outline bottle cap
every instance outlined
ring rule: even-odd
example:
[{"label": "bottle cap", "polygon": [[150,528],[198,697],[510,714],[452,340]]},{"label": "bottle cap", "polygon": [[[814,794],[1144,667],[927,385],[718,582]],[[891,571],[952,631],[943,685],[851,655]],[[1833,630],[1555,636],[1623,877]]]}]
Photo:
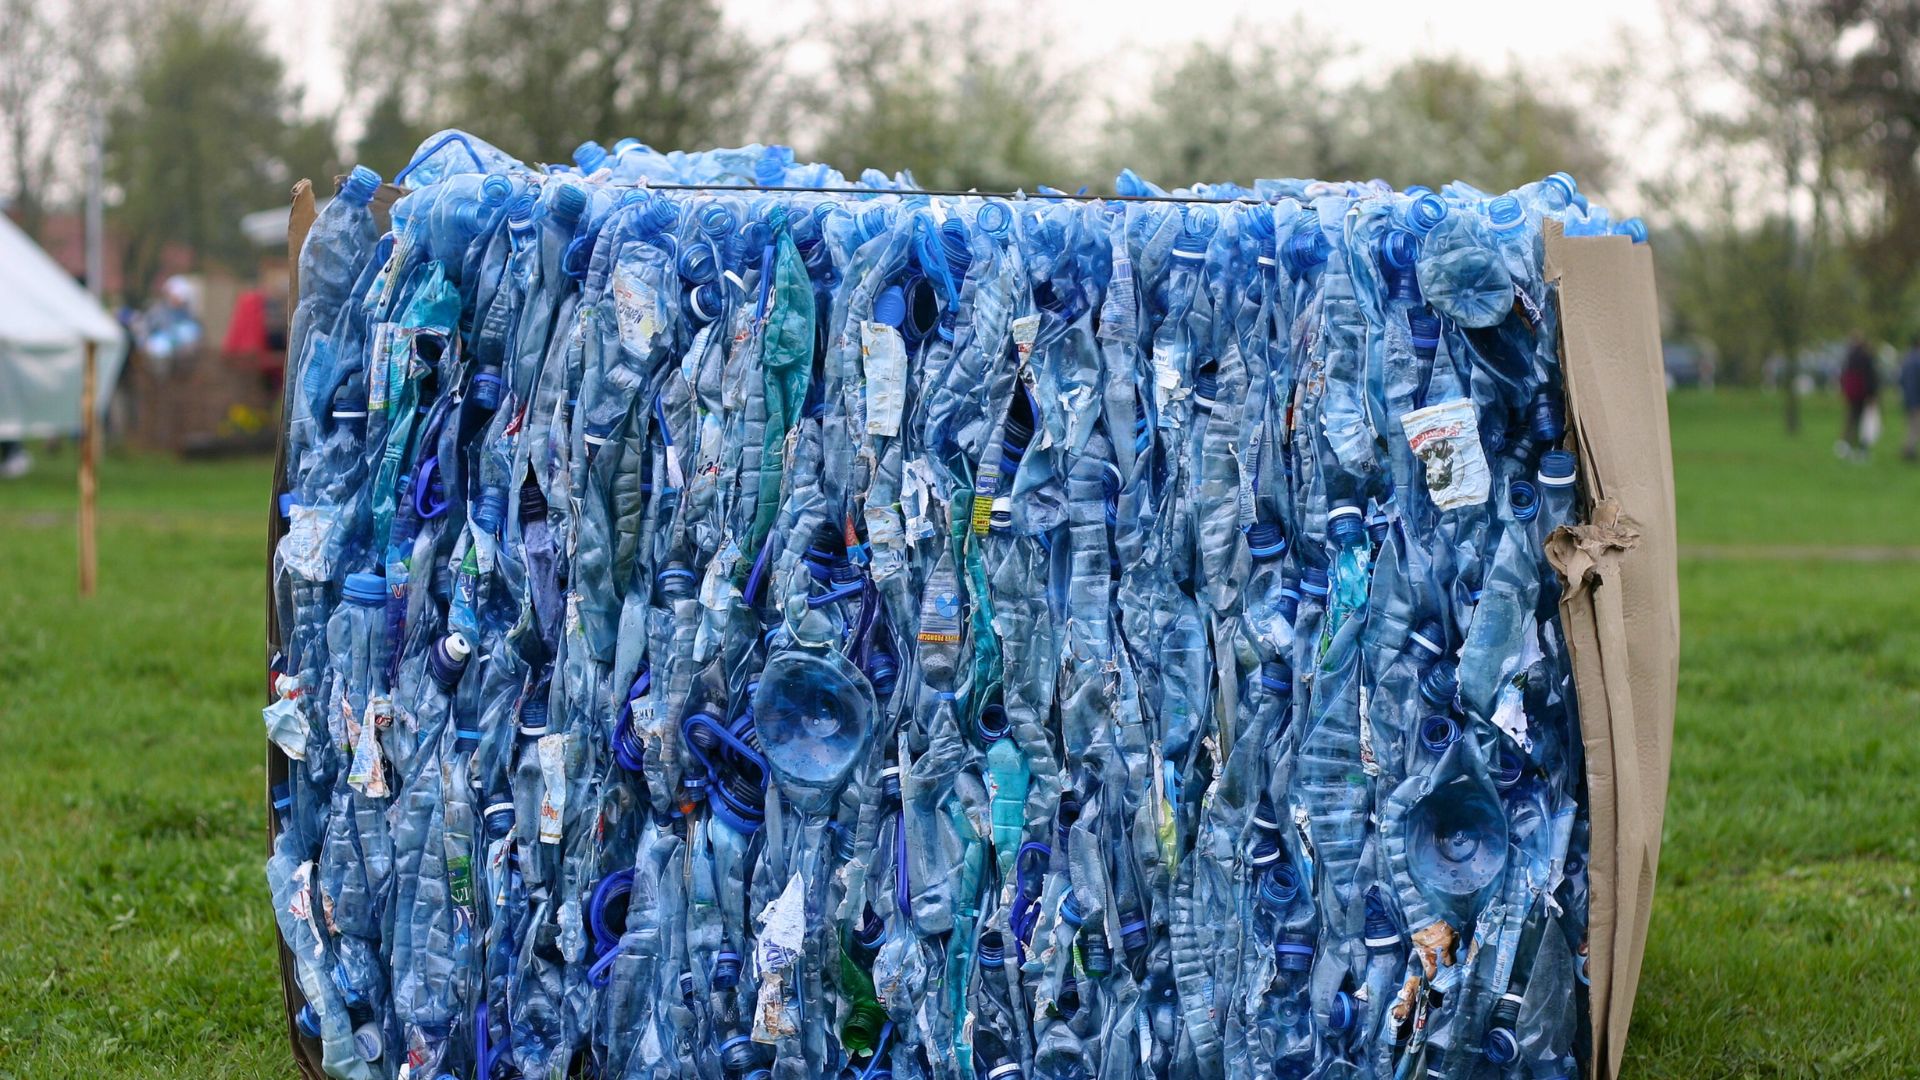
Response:
[{"label": "bottle cap", "polygon": [[1311,969],[1316,949],[1311,938],[1303,934],[1288,933],[1281,935],[1275,947],[1276,957],[1280,969],[1284,971],[1303,972]]},{"label": "bottle cap", "polygon": [[1260,684],[1263,689],[1274,695],[1284,695],[1291,691],[1290,669],[1284,663],[1269,661],[1262,664],[1260,672]]},{"label": "bottle cap", "polygon": [[1423,720],[1420,727],[1420,735],[1423,745],[1430,751],[1437,754],[1445,751],[1459,737],[1460,731],[1458,723],[1449,716],[1441,715],[1432,715]]},{"label": "bottle cap", "polygon": [[1328,512],[1327,526],[1329,535],[1335,542],[1344,546],[1360,539],[1365,534],[1365,524],[1360,508],[1352,504],[1343,504],[1334,507]]},{"label": "bottle cap", "polygon": [[1287,544],[1286,539],[1279,525],[1271,522],[1259,522],[1250,527],[1247,534],[1250,552],[1254,559],[1264,561],[1275,558],[1285,553]]},{"label": "bottle cap", "polygon": [[1554,450],[1542,455],[1539,469],[1538,482],[1545,487],[1561,488],[1572,486],[1575,480],[1575,460],[1573,454],[1567,451]]},{"label": "bottle cap", "polygon": [[1509,507],[1516,521],[1525,522],[1533,520],[1538,510],[1537,492],[1533,484],[1525,480],[1515,479],[1510,482],[1508,492],[1508,501]]},{"label": "bottle cap", "polygon": [[1444,652],[1443,640],[1445,635],[1437,621],[1427,620],[1408,633],[1409,643],[1417,650],[1434,659],[1441,657]]},{"label": "bottle cap", "polygon": [[369,1062],[377,1061],[382,1057],[383,1041],[381,1029],[377,1023],[370,1021],[359,1026],[354,1032],[355,1047],[362,1059]]},{"label": "bottle cap", "polygon": [[296,1021],[302,1033],[313,1039],[320,1039],[322,1035],[322,1029],[319,1015],[311,1004],[304,1004],[296,1015]]},{"label": "bottle cap", "polygon": [[1415,195],[1415,188],[1409,188],[1407,193],[1415,196],[1408,209],[1407,219],[1410,226],[1422,235],[1429,232],[1445,219],[1448,213],[1448,208],[1445,202],[1432,192],[1423,188]]},{"label": "bottle cap", "polygon": [[906,293],[902,286],[894,285],[885,289],[875,298],[873,308],[873,321],[899,329],[905,324],[907,313]]},{"label": "bottle cap", "polygon": [[1524,208],[1518,199],[1510,195],[1502,195],[1491,200],[1486,206],[1486,215],[1489,223],[1496,232],[1506,233],[1521,227],[1525,221]]},{"label": "bottle cap", "polygon": [[1346,1032],[1354,1026],[1358,1016],[1358,1006],[1354,995],[1342,989],[1334,995],[1330,1003],[1328,1021],[1330,1028],[1336,1032]]},{"label": "bottle cap", "polygon": [[1325,569],[1317,566],[1309,566],[1303,571],[1302,582],[1302,589],[1305,595],[1314,597],[1318,599],[1323,599],[1329,594],[1329,579]]},{"label": "bottle cap", "polygon": [[370,202],[382,183],[382,179],[378,173],[363,165],[355,165],[340,187],[338,195],[350,205],[357,206],[365,206]]},{"label": "bottle cap", "polygon": [[586,191],[577,184],[563,183],[556,188],[552,199],[551,212],[555,221],[564,226],[570,228],[576,224],[586,208],[588,200]]},{"label": "bottle cap", "polygon": [[378,573],[358,572],[347,575],[343,587],[343,598],[350,602],[366,606],[376,606],[384,603],[387,597],[385,578]]},{"label": "bottle cap", "polygon": [[1483,1047],[1488,1060],[1497,1065],[1503,1065],[1514,1060],[1518,1053],[1518,1045],[1513,1032],[1504,1028],[1493,1028],[1486,1032]]}]

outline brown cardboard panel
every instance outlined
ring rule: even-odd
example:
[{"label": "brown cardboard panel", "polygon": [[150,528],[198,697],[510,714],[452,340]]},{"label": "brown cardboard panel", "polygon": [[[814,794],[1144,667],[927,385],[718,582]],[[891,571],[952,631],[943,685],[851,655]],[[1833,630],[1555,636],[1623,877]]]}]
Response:
[{"label": "brown cardboard panel", "polygon": [[1619,1074],[1644,950],[1666,801],[1679,651],[1679,614],[1671,451],[1651,250],[1624,237],[1565,237],[1556,223],[1548,223],[1546,242],[1547,277],[1558,281],[1570,426],[1579,455],[1581,483],[1594,507],[1589,523],[1556,535],[1549,553],[1568,584],[1561,606],[1574,666],[1586,754],[1592,831],[1590,858],[1590,1007],[1595,1040],[1594,1074],[1604,1080]]},{"label": "brown cardboard panel", "polygon": [[[324,1080],[318,1047],[301,1033],[294,1019],[305,1000],[298,987],[292,956],[276,929],[275,933],[288,1031],[296,1067],[305,1080]],[[266,616],[268,629],[264,670],[272,663],[275,643],[281,639],[272,578],[273,558],[283,531],[278,505],[278,493],[285,488],[285,416],[279,425],[272,488],[268,494]],[[294,186],[288,236],[289,267],[289,311],[296,309],[299,292],[299,256],[318,212],[310,181],[302,179]],[[268,739],[266,764],[267,794],[268,853],[271,857],[275,831],[271,792],[273,786],[287,779],[289,763],[278,747]],[[269,677],[266,691],[268,705],[276,697]]]}]

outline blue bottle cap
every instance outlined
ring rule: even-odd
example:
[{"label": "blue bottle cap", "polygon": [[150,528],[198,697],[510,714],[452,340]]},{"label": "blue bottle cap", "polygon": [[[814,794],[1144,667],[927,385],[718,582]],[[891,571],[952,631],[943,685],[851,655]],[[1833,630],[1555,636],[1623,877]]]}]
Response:
[{"label": "blue bottle cap", "polygon": [[473,512],[472,523],[483,532],[497,534],[504,520],[506,508],[505,504],[506,500],[505,493],[497,488],[484,491]]},{"label": "blue bottle cap", "polygon": [[1420,737],[1423,744],[1428,750],[1436,754],[1444,752],[1461,735],[1458,723],[1449,716],[1436,714],[1429,716],[1421,722]]},{"label": "blue bottle cap", "polygon": [[1578,186],[1571,174],[1562,171],[1551,174],[1542,181],[1542,190],[1546,195],[1546,200],[1553,209],[1563,209],[1574,202],[1579,196]]},{"label": "blue bottle cap", "polygon": [[1444,632],[1438,622],[1433,620],[1425,620],[1408,634],[1409,644],[1415,649],[1431,658],[1436,659],[1444,654]]},{"label": "blue bottle cap", "polygon": [[1575,481],[1576,466],[1574,456],[1571,452],[1557,450],[1548,452],[1542,455],[1537,479],[1542,486],[1556,488],[1571,487]]},{"label": "blue bottle cap", "polygon": [[515,822],[515,808],[513,802],[504,800],[488,804],[484,810],[482,815],[488,836],[493,839],[502,839],[510,833]]},{"label": "blue bottle cap", "polygon": [[318,1040],[322,1037],[322,1031],[320,1019],[318,1014],[311,1004],[304,1004],[296,1015],[296,1021],[301,1032],[309,1038]]},{"label": "blue bottle cap", "polygon": [[1497,789],[1507,791],[1518,785],[1525,772],[1525,759],[1521,754],[1503,743],[1498,751],[1492,776]]},{"label": "blue bottle cap", "polygon": [[472,382],[471,397],[477,407],[490,412],[498,407],[500,392],[503,382],[497,370],[484,368],[475,373]]},{"label": "blue bottle cap", "polygon": [[1407,194],[1415,196],[1407,212],[1408,224],[1416,231],[1423,235],[1436,227],[1446,218],[1448,211],[1447,204],[1431,191],[1423,188],[1418,189],[1419,193],[1415,194],[1416,188],[1409,188]]},{"label": "blue bottle cap", "polygon": [[381,176],[373,170],[363,165],[355,165],[341,185],[337,196],[354,206],[366,206],[372,199],[382,182]]},{"label": "blue bottle cap", "polygon": [[1397,948],[1400,943],[1400,934],[1384,899],[1377,886],[1369,888],[1365,898],[1365,919],[1363,937],[1365,947],[1370,951],[1389,951]]},{"label": "blue bottle cap", "polygon": [[379,1024],[370,1021],[359,1026],[354,1033],[354,1040],[356,1049],[362,1059],[368,1062],[378,1061],[382,1057],[383,1047],[383,1037]]},{"label": "blue bottle cap", "polygon": [[1264,561],[1279,557],[1284,554],[1287,544],[1286,539],[1279,525],[1271,522],[1260,522],[1255,524],[1248,530],[1247,538],[1251,555],[1255,560]]},{"label": "blue bottle cap", "polygon": [[541,736],[547,734],[549,714],[548,702],[544,694],[536,692],[522,703],[519,731],[521,735],[531,737]]},{"label": "blue bottle cap", "polygon": [[1193,398],[1197,407],[1209,410],[1214,406],[1218,392],[1217,372],[1209,367],[1196,372],[1193,385]]},{"label": "blue bottle cap", "polygon": [[992,743],[1006,736],[1010,730],[1010,720],[1004,707],[998,703],[992,703],[982,709],[976,721],[976,730],[983,742]]},{"label": "blue bottle cap", "polygon": [[1636,244],[1645,244],[1649,238],[1644,220],[1637,216],[1624,220],[1614,227],[1614,234],[1627,236]]},{"label": "blue bottle cap", "polygon": [[343,598],[350,602],[366,606],[377,606],[383,604],[387,599],[385,578],[379,573],[357,572],[347,575],[343,585]]},{"label": "blue bottle cap", "polygon": [[480,200],[485,206],[496,209],[504,206],[513,194],[513,183],[507,176],[492,172],[483,178],[480,187]]},{"label": "blue bottle cap", "polygon": [[969,235],[964,222],[955,216],[942,224],[940,232],[941,246],[947,262],[948,270],[957,287],[966,276],[971,266],[973,257]]},{"label": "blue bottle cap", "polygon": [[279,513],[282,518],[290,518],[291,510],[298,505],[293,492],[280,493],[277,501]]},{"label": "blue bottle cap", "polygon": [[1559,403],[1549,391],[1543,389],[1536,393],[1528,408],[1529,430],[1537,443],[1547,446],[1557,443],[1564,432],[1564,424]]},{"label": "blue bottle cap", "polygon": [[1502,195],[1491,200],[1486,206],[1486,216],[1489,223],[1496,232],[1507,233],[1519,228],[1525,223],[1525,212],[1520,200],[1510,195]]},{"label": "blue bottle cap", "polygon": [[1308,272],[1326,262],[1331,250],[1330,245],[1321,229],[1315,223],[1300,229],[1289,236],[1282,250],[1282,260],[1290,275],[1295,278],[1303,277]]},{"label": "blue bottle cap", "polygon": [[1255,838],[1249,850],[1248,858],[1250,865],[1258,868],[1270,866],[1278,863],[1281,857],[1281,849],[1272,834],[1262,834]]},{"label": "blue bottle cap", "polygon": [[1437,350],[1441,332],[1441,326],[1439,318],[1423,306],[1412,310],[1408,316],[1410,338],[1417,355],[1429,359]]},{"label": "blue bottle cap", "polygon": [[1378,241],[1378,249],[1381,262],[1392,270],[1405,271],[1414,267],[1418,258],[1419,244],[1418,238],[1412,233],[1402,229],[1391,229],[1381,235]]},{"label": "blue bottle cap", "polygon": [[586,208],[588,200],[586,191],[575,183],[563,183],[555,190],[551,205],[551,212],[555,221],[563,226],[570,228],[576,224]]},{"label": "blue bottle cap", "polygon": [[1420,684],[1421,695],[1430,704],[1443,708],[1450,707],[1458,693],[1458,684],[1455,666],[1450,662],[1443,660],[1429,667],[1421,677]]},{"label": "blue bottle cap", "polygon": [[1270,832],[1277,832],[1280,827],[1280,822],[1272,804],[1263,797],[1257,804],[1250,818],[1250,823],[1254,828]]},{"label": "blue bottle cap", "polygon": [[1302,580],[1302,589],[1304,594],[1318,599],[1323,599],[1329,594],[1329,578],[1325,569],[1317,566],[1309,566],[1303,571]]},{"label": "blue bottle cap", "polygon": [[583,174],[590,175],[598,171],[608,158],[610,154],[596,141],[589,140],[580,144],[573,153],[573,160]]},{"label": "blue bottle cap", "polygon": [[1289,693],[1292,687],[1289,669],[1286,664],[1275,661],[1269,661],[1262,664],[1260,672],[1260,685],[1266,691],[1277,696]]},{"label": "blue bottle cap", "polygon": [[430,672],[434,680],[442,690],[450,692],[458,683],[471,655],[471,647],[466,637],[457,631],[434,642],[428,658]]},{"label": "blue bottle cap", "polygon": [[1503,1065],[1514,1060],[1518,1054],[1517,1041],[1512,1031],[1504,1028],[1495,1028],[1487,1031],[1483,1044],[1483,1048],[1489,1061],[1497,1065]]},{"label": "blue bottle cap", "polygon": [[1262,902],[1272,909],[1283,908],[1297,897],[1299,888],[1298,875],[1291,865],[1282,863],[1273,867],[1259,878],[1258,894]]},{"label": "blue bottle cap", "polygon": [[724,291],[716,281],[708,281],[698,285],[687,292],[687,308],[694,321],[702,325],[713,322],[721,316],[724,306]]},{"label": "blue bottle cap", "polygon": [[1329,536],[1337,545],[1346,546],[1360,541],[1365,536],[1365,524],[1360,507],[1351,503],[1334,506],[1329,512],[1327,522]]},{"label": "blue bottle cap", "polygon": [[1316,949],[1310,936],[1303,934],[1288,933],[1282,934],[1275,946],[1276,958],[1280,969],[1284,971],[1303,972],[1311,969]]},{"label": "blue bottle cap", "polygon": [[1344,990],[1336,992],[1329,1004],[1328,1026],[1334,1031],[1343,1033],[1349,1031],[1354,1025],[1358,1016],[1358,1005],[1354,995]]},{"label": "blue bottle cap", "polygon": [[1070,887],[1060,901],[1059,916],[1062,921],[1077,930],[1085,924],[1085,915],[1078,906],[1076,896]]},{"label": "blue bottle cap", "polygon": [[721,266],[713,245],[705,241],[694,241],[681,249],[677,265],[680,276],[689,283],[698,284],[714,281],[719,275]]},{"label": "blue bottle cap", "polygon": [[873,309],[873,320],[899,329],[905,324],[907,313],[906,292],[899,284],[884,289],[875,299]]},{"label": "blue bottle cap", "polygon": [[742,960],[738,952],[731,948],[723,946],[715,956],[712,967],[712,985],[721,990],[728,990],[737,985],[742,966]]},{"label": "blue bottle cap", "polygon": [[1515,479],[1509,482],[1508,497],[1508,504],[1516,521],[1523,522],[1531,521],[1536,515],[1538,510],[1537,493],[1532,483],[1524,480]]}]

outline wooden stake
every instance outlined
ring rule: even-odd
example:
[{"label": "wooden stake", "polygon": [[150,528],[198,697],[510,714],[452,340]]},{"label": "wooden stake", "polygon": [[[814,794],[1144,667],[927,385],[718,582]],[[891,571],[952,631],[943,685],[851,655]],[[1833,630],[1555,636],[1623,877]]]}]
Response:
[{"label": "wooden stake", "polygon": [[79,590],[81,597],[92,597],[96,587],[97,563],[95,510],[97,493],[96,462],[98,436],[96,419],[97,343],[90,339],[85,342],[81,412],[81,441],[79,475]]}]

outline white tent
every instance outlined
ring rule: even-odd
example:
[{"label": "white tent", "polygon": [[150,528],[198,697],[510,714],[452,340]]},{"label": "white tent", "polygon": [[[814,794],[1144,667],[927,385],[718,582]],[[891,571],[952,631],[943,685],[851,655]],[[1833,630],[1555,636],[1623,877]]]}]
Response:
[{"label": "white tent", "polygon": [[126,336],[117,322],[99,303],[9,219],[0,214],[0,441],[70,434],[79,431],[85,343],[97,342],[96,416],[106,408],[126,353]]}]

